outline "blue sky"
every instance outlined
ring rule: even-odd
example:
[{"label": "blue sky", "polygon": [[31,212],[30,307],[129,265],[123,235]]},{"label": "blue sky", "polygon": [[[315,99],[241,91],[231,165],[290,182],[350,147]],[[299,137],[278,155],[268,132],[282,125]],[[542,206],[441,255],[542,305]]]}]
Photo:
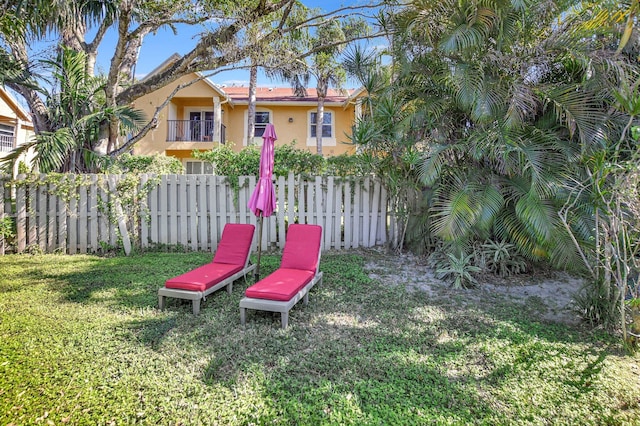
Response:
[{"label": "blue sky", "polygon": [[[140,52],[139,59],[135,72],[138,77],[142,77],[152,70],[174,53],[183,54],[191,50],[195,45],[202,28],[196,28],[183,26],[179,28],[177,35],[167,29],[160,30],[156,35],[151,34],[146,37]],[[210,78],[214,83],[229,85],[248,85],[248,71],[239,69],[218,73]],[[345,1],[337,0],[302,0],[306,6],[329,11],[335,10],[343,6],[353,6],[359,3],[366,3],[366,0]],[[113,52],[114,39],[111,37],[106,39],[101,46],[98,59],[98,69],[104,71],[109,67],[110,56]],[[285,83],[267,79],[264,75],[259,75],[259,85],[266,86],[289,86]],[[347,88],[354,86],[353,82],[347,82]],[[104,51],[104,56],[99,55]]]},{"label": "blue sky", "polygon": [[[135,72],[138,77],[142,77],[154,69],[174,53],[183,54],[189,51],[195,46],[199,34],[204,29],[185,26],[180,26],[176,35],[168,29],[159,30],[155,35],[151,34],[146,37],[140,52],[139,59]],[[97,62],[97,72],[106,73],[115,45],[115,31],[111,30],[100,45]],[[320,9],[327,12],[332,11],[344,6],[352,6],[369,3],[373,0],[301,0],[306,6]],[[248,71],[240,69],[219,73],[209,78],[212,82],[223,85],[248,85]],[[55,45],[56,39],[51,39],[36,43],[31,46],[31,55],[33,59],[48,59],[53,51],[51,46]],[[288,87],[287,83],[270,80],[259,73],[258,84],[262,86],[279,87]],[[349,80],[344,87],[349,88],[357,88],[357,83]],[[26,107],[22,97],[16,96],[19,102]],[[313,82],[309,85],[313,88]]]}]

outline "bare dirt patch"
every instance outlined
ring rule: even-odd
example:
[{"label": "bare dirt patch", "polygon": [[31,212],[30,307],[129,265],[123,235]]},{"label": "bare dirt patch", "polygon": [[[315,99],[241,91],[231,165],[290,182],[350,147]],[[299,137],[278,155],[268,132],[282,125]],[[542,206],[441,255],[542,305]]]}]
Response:
[{"label": "bare dirt patch", "polygon": [[534,304],[542,320],[576,325],[580,320],[573,307],[574,295],[578,292],[583,284],[583,279],[560,271],[539,271],[507,278],[502,278],[491,275],[478,278],[478,285],[473,288],[453,291],[450,284],[435,277],[434,270],[427,265],[426,258],[407,253],[399,255],[387,255],[376,253],[380,255],[368,256],[368,261],[365,267],[371,278],[393,285],[404,285],[409,292],[419,291],[424,292],[430,297],[437,298],[450,296],[454,293],[463,294],[465,299],[475,303],[493,298],[504,298],[520,304]]}]

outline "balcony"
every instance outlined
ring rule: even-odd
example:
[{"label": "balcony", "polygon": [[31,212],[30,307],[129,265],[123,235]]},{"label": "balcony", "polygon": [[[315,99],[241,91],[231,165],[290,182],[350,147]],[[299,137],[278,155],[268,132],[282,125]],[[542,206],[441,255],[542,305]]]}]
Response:
[{"label": "balcony", "polygon": [[[168,120],[167,142],[214,142],[214,128],[215,124],[214,120]],[[220,138],[219,142],[223,144],[226,142],[226,127],[224,124],[220,124]]]},{"label": "balcony", "polygon": [[0,135],[0,152],[9,152],[13,150],[14,149],[14,145],[15,137],[13,136],[4,135]]}]

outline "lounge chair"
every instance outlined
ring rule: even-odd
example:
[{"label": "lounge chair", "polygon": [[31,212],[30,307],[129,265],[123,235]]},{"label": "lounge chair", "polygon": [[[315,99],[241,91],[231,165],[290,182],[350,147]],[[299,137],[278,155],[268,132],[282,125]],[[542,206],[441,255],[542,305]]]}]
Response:
[{"label": "lounge chair", "polygon": [[194,316],[198,314],[200,309],[200,301],[210,294],[221,288],[226,286],[228,293],[232,293],[233,282],[240,277],[245,277],[257,266],[249,263],[249,259],[255,228],[252,224],[226,224],[224,228],[218,247],[212,262],[173,278],[166,281],[164,286],[158,290],[159,304],[160,310],[164,309],[167,297],[192,300]]},{"label": "lounge chair", "polygon": [[300,299],[304,299],[304,305],[308,304],[308,292],[316,283],[321,282],[323,273],[318,271],[321,251],[322,233],[322,228],[317,225],[290,224],[288,229],[280,267],[271,274],[248,288],[240,302],[240,315],[241,325],[245,324],[246,309],[260,310],[281,313],[281,324],[283,329],[287,327],[289,311]]}]

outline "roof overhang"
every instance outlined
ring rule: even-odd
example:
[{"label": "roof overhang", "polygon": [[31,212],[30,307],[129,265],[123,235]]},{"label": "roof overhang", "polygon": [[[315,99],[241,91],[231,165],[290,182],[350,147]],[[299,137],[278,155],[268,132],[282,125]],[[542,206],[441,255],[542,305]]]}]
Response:
[{"label": "roof overhang", "polygon": [[[313,107],[318,105],[318,101],[294,101],[272,100],[265,101],[257,100],[256,102],[256,106],[309,106]],[[324,104],[325,106],[334,107],[339,107],[343,106],[343,102],[337,101],[325,101]],[[237,105],[248,105],[248,100],[236,100],[235,103]]]},{"label": "roof overhang", "polygon": [[343,108],[346,108],[345,109],[351,104],[355,103],[357,98],[358,98],[366,94],[366,89],[363,87],[361,87],[357,89],[352,93],[351,93],[343,103]]},{"label": "roof overhang", "polygon": [[[29,123],[26,125],[31,125],[31,117],[29,113],[21,106],[13,96],[2,87],[0,85],[0,98],[7,104],[20,120],[22,120]],[[5,117],[8,119],[16,119],[13,117]]]},{"label": "roof overhang", "polygon": [[[225,100],[224,103],[228,103],[233,109],[234,103],[233,99],[226,94],[219,86],[210,81],[206,75],[201,72],[197,71],[193,73],[202,81],[215,91],[214,92]],[[140,81],[144,81],[143,82],[152,76],[163,71],[178,61],[181,57],[178,53],[174,53],[159,65],[151,71]]]}]

